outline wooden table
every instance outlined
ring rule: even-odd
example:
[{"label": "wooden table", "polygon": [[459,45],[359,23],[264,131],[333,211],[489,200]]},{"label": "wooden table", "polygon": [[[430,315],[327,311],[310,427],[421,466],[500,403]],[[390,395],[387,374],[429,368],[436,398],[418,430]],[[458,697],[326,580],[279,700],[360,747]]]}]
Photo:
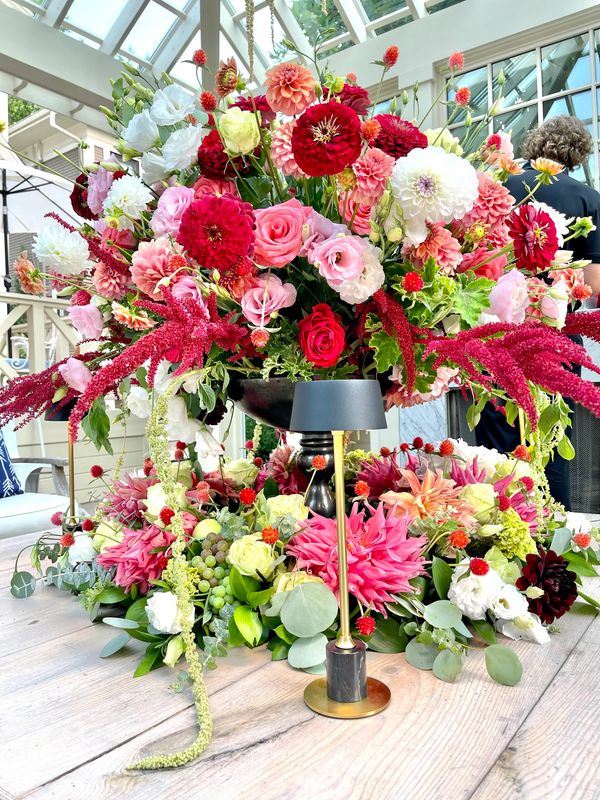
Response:
[{"label": "wooden table", "polygon": [[486,676],[481,652],[473,653],[459,682],[451,686],[407,665],[402,655],[368,655],[369,673],[387,682],[393,691],[390,707],[376,718],[341,722],[315,715],[303,704],[302,693],[311,676],[291,669],[285,662],[270,663],[267,651],[236,650],[207,676],[214,722],[214,740],[200,761],[180,770],[133,774],[125,768],[141,756],[182,748],[195,737],[195,721],[189,692],[172,692],[173,672],[165,668],[135,680],[131,677],[139,656],[138,643],[103,661],[97,655],[116,630],[90,622],[75,598],[52,587],[40,589],[27,601],[14,600],[7,591],[14,555],[26,538],[0,542],[0,677],[2,687],[0,777],[0,798],[114,799],[273,800],[342,800],[598,800],[600,796],[600,715],[600,621],[589,606],[579,602],[560,624],[561,634],[545,647],[520,642],[514,645],[524,664],[525,679],[514,689],[496,685]]}]

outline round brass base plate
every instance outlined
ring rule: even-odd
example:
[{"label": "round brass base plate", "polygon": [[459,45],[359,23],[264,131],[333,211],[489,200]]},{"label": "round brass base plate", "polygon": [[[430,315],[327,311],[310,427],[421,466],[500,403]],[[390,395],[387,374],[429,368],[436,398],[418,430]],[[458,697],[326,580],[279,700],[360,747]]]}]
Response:
[{"label": "round brass base plate", "polygon": [[327,694],[327,677],[321,677],[311,682],[305,689],[304,698],[306,705],[312,710],[322,715],[342,719],[351,719],[362,718],[374,715],[384,710],[390,702],[391,696],[390,688],[382,682],[371,677],[367,677],[368,691],[367,697],[362,701],[344,703],[331,700]]}]

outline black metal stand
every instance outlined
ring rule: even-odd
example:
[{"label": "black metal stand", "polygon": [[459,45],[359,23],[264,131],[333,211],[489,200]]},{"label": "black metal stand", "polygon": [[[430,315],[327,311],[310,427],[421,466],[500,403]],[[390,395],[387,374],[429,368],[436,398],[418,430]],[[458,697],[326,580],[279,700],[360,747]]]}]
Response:
[{"label": "black metal stand", "polygon": [[334,518],[336,509],[335,500],[329,484],[334,471],[333,444],[333,438],[331,432],[312,432],[303,434],[300,442],[301,450],[297,457],[297,463],[299,468],[310,481],[313,472],[312,461],[315,456],[320,455],[324,456],[327,462],[325,468],[316,472],[306,496],[306,504],[314,512],[326,517]]}]

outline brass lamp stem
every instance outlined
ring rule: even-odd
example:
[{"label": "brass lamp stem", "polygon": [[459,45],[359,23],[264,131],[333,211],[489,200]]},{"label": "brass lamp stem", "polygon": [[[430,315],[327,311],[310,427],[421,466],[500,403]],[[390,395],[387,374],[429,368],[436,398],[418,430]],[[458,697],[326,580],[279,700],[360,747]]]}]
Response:
[{"label": "brass lamp stem", "polygon": [[70,430],[68,427],[68,458],[69,480],[69,523],[72,527],[76,524],[75,505],[74,465],[74,444]]},{"label": "brass lamp stem", "polygon": [[519,425],[520,439],[520,443],[525,446],[526,445],[525,428],[525,420],[524,413],[523,409],[519,407],[518,412]]},{"label": "brass lamp stem", "polygon": [[350,649],[355,646],[350,633],[347,554],[346,531],[345,498],[344,467],[344,431],[332,431],[333,438],[336,514],[338,545],[338,583],[340,614],[340,628],[337,640],[337,646],[343,649]]}]

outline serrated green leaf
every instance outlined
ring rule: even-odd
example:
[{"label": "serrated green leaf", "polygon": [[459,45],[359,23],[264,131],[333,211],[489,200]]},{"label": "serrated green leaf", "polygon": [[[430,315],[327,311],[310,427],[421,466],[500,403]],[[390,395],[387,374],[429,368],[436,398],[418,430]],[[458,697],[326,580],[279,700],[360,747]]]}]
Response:
[{"label": "serrated green leaf", "polygon": [[560,421],[560,408],[554,403],[552,403],[542,410],[538,420],[538,427],[541,433],[547,433]]},{"label": "serrated green leaf", "polygon": [[434,556],[432,564],[432,574],[434,585],[440,599],[446,600],[452,577],[452,570],[448,563],[442,559]]},{"label": "serrated green leaf", "polygon": [[432,666],[433,674],[439,679],[443,681],[453,683],[461,672],[463,659],[460,655],[449,650],[444,650],[439,652],[434,661]]},{"label": "serrated green leaf", "polygon": [[517,684],[521,678],[523,670],[520,660],[514,651],[510,648],[506,646],[498,644],[493,644],[486,648],[485,653],[485,658],[486,668],[491,678],[502,685],[513,686]]},{"label": "serrated green leaf", "polygon": [[378,372],[382,373],[386,372],[401,361],[401,356],[399,344],[396,338],[383,331],[379,331],[372,334],[369,341],[369,347],[374,350],[374,359],[377,365]]},{"label": "serrated green leaf", "polygon": [[123,648],[129,641],[130,638],[128,633],[121,633],[114,637],[104,646],[100,652],[99,657],[104,658],[111,656]]}]

